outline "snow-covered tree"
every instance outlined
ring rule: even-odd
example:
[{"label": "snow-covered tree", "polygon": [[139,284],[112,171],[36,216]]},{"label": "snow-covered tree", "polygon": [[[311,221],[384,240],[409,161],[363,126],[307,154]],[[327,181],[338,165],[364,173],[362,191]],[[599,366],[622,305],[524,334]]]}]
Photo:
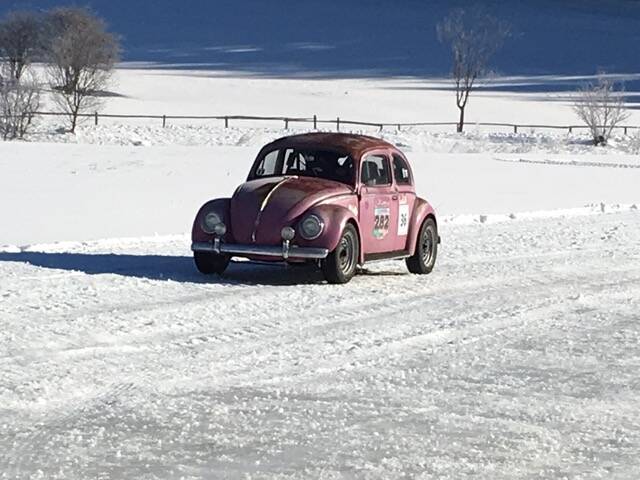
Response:
[{"label": "snow-covered tree", "polygon": [[104,21],[85,8],[57,8],[49,14],[49,30],[51,38],[48,56],[48,77],[57,104],[68,117],[71,132],[75,132],[80,112],[94,112],[102,104],[100,95],[107,89],[115,64],[118,60],[120,49],[118,38],[107,30]]},{"label": "snow-covered tree", "polygon": [[573,109],[578,116],[588,127],[595,145],[606,145],[614,128],[630,117],[626,109],[624,100],[623,89],[616,90],[615,82],[604,73],[600,73],[597,77],[597,81],[586,85],[580,89],[573,105]]},{"label": "snow-covered tree", "polygon": [[8,13],[0,22],[0,59],[6,66],[5,75],[18,81],[30,64],[41,54],[43,46],[43,24],[42,17],[38,13],[27,11],[16,11]]},{"label": "snow-covered tree", "polygon": [[4,140],[10,140],[18,138],[23,138],[31,124],[34,114],[40,106],[40,96],[41,88],[34,75],[28,70],[21,73],[20,78],[14,78],[15,72],[6,65],[0,69],[0,137]]}]

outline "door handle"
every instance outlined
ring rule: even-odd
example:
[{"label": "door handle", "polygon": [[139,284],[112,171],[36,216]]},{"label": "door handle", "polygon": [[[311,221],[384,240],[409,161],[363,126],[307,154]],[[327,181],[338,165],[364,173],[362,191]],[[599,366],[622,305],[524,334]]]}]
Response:
[{"label": "door handle", "polygon": [[397,195],[393,195],[392,198],[393,201],[398,200],[398,196]]}]

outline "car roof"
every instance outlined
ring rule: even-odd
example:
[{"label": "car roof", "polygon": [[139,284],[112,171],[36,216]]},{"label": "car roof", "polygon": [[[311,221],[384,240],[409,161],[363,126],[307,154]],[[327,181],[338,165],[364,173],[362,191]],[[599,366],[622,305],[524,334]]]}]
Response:
[{"label": "car roof", "polygon": [[316,132],[304,134],[294,135],[278,139],[265,146],[263,150],[277,149],[290,147],[297,148],[327,148],[336,149],[350,155],[354,159],[360,157],[362,153],[372,149],[380,148],[398,150],[395,146],[381,139],[364,135],[340,133],[331,133]]}]

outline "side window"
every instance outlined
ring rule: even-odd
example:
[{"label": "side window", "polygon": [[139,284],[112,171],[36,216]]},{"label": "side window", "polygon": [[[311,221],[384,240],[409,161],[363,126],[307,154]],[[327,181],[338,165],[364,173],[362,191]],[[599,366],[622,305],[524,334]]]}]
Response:
[{"label": "side window", "polygon": [[276,171],[279,152],[277,149],[265,155],[260,163],[257,168],[255,174],[258,177],[274,175]]},{"label": "side window", "polygon": [[401,157],[397,155],[393,155],[393,163],[394,175],[396,184],[401,185],[411,185],[411,176],[409,168],[407,162]]},{"label": "side window", "polygon": [[368,155],[362,163],[362,170],[361,179],[364,184],[368,186],[379,186],[392,184],[388,159],[384,156],[380,155]]}]

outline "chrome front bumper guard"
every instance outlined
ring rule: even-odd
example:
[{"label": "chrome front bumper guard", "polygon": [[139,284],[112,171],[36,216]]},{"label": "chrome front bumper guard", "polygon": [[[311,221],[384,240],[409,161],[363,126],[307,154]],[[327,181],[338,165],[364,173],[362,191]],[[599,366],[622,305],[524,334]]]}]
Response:
[{"label": "chrome front bumper guard", "polygon": [[212,242],[196,242],[192,243],[191,250],[195,252],[206,252],[218,254],[225,254],[241,256],[255,256],[281,258],[285,260],[289,258],[312,259],[323,259],[327,257],[329,253],[328,249],[311,247],[301,247],[292,245],[286,240],[279,246],[257,245],[231,244],[223,243],[217,238]]}]

